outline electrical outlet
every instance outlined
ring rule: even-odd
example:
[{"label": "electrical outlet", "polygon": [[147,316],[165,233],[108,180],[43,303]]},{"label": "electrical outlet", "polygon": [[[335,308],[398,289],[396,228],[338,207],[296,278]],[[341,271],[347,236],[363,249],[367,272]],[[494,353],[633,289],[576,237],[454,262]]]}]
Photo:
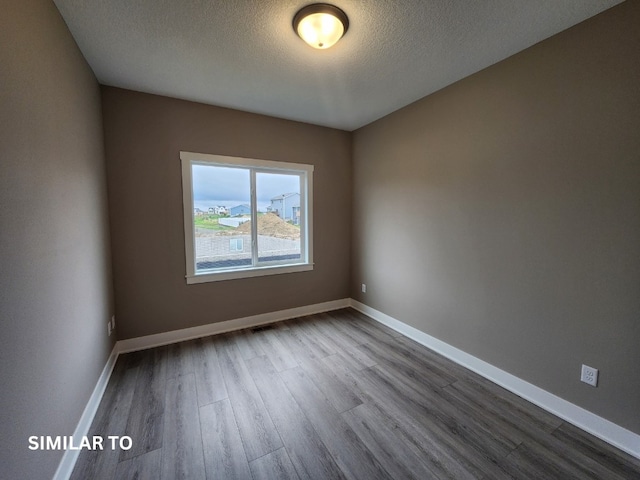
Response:
[{"label": "electrical outlet", "polygon": [[115,315],[113,315],[111,319],[111,329],[114,330],[116,326],[115,317]]},{"label": "electrical outlet", "polygon": [[366,293],[366,284],[363,283],[361,287],[361,289],[362,293]]},{"label": "electrical outlet", "polygon": [[112,332],[111,321],[108,321],[108,336],[110,336]]},{"label": "electrical outlet", "polygon": [[581,381],[597,388],[598,374],[598,369],[593,368],[586,365],[582,365],[581,376]]}]

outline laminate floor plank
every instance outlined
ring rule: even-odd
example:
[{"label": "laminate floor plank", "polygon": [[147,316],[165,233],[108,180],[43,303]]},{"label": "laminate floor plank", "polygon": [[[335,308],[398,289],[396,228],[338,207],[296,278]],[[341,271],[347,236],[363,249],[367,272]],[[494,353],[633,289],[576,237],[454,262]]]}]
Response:
[{"label": "laminate floor plank", "polygon": [[333,344],[321,335],[319,335],[317,330],[313,325],[314,316],[310,316],[300,320],[297,330],[301,335],[301,336],[307,344],[314,344],[322,353],[322,357],[337,353],[337,350]]},{"label": "laminate floor plank", "polygon": [[417,423],[415,414],[406,407],[393,399],[386,390],[381,388],[359,372],[349,368],[343,358],[338,355],[323,359],[339,376],[345,384],[347,384],[363,398],[368,406],[377,409],[381,422],[394,431],[398,437],[403,438],[403,445],[412,450],[428,464],[430,470],[436,472],[438,478],[454,480],[462,479],[466,480],[477,479],[482,475],[482,471],[469,462],[453,447],[443,442],[432,432]]},{"label": "laminate floor plank", "polygon": [[362,401],[353,390],[349,389],[326,365],[320,361],[316,360],[308,360],[301,362],[301,366],[309,377],[323,393],[339,414],[362,404]]},{"label": "laminate floor plank", "polygon": [[284,322],[290,327],[290,333],[314,358],[323,358],[336,352],[326,348],[322,342],[317,342],[314,338],[309,336],[308,329],[304,326],[307,320],[306,317],[297,321],[291,320]]},{"label": "laminate floor plank", "polygon": [[468,411],[473,412],[474,416],[486,416],[492,421],[501,422],[514,430],[515,440],[519,443],[527,438],[540,439],[550,434],[556,428],[551,428],[544,422],[540,422],[536,416],[530,415],[528,411],[522,410],[515,405],[506,404],[502,399],[497,398],[489,393],[480,396],[473,390],[468,388],[467,382],[460,380],[443,388],[443,395],[453,404]]},{"label": "laminate floor plank", "polygon": [[628,455],[454,362],[349,308],[279,322],[265,329],[233,332],[120,355],[88,435],[132,437],[131,450],[111,449],[108,443],[102,451],[81,451],[70,479],[123,479],[238,478],[365,479],[406,478],[463,480],[540,479],[640,480],[640,460]]},{"label": "laminate floor plank", "polygon": [[248,361],[248,367],[260,393],[267,409],[278,431],[291,460],[300,478],[319,480],[344,478],[340,470],[314,428],[296,402],[273,366],[267,357],[257,357]]},{"label": "laminate floor plank", "polygon": [[138,372],[134,394],[129,412],[125,434],[135,440],[129,450],[121,450],[120,461],[138,456],[161,448],[163,436],[166,375],[166,363],[165,359],[166,349],[158,348],[145,353],[137,362]]},{"label": "laminate floor plank", "polygon": [[340,352],[351,357],[357,362],[361,364],[361,368],[366,368],[375,365],[377,362],[368,356],[358,348],[362,343],[355,340],[336,328],[331,322],[331,318],[327,313],[317,315],[318,320],[313,322],[316,329],[321,332],[324,338],[328,339],[333,346],[336,352]]},{"label": "laminate floor plank", "polygon": [[351,358],[340,353],[326,357],[321,360],[333,373],[344,384],[359,398],[362,399],[366,402],[369,397],[366,391],[363,387],[363,380],[360,375],[361,369],[359,365]]},{"label": "laminate floor plank", "polygon": [[390,475],[393,479],[414,479],[419,480],[437,478],[436,474],[427,467],[413,451],[402,444],[399,437],[381,421],[378,412],[365,403],[343,413],[342,416],[358,436]]},{"label": "laminate floor plank", "polygon": [[339,331],[331,322],[331,317],[326,313],[321,313],[314,316],[311,322],[316,330],[323,339],[333,348],[333,352],[337,353],[339,352],[349,356],[361,364],[361,368],[365,368],[373,366],[377,363],[370,358],[363,352],[358,349],[361,343],[346,335]]},{"label": "laminate floor plank", "polygon": [[389,342],[393,340],[394,336],[387,332],[388,328],[385,326],[386,330],[379,328],[379,324],[375,323],[372,321],[366,321],[355,315],[355,312],[350,309],[343,310],[345,311],[340,311],[344,319],[343,321],[345,326],[353,332],[358,332],[360,336],[360,343],[363,344],[374,342]]},{"label": "laminate floor plank", "polygon": [[347,335],[342,334],[340,330],[336,329],[331,323],[332,317],[327,313],[321,313],[316,316],[317,320],[313,323],[323,334],[331,339],[338,348],[342,350],[357,347],[361,344]]},{"label": "laminate floor plank", "polygon": [[365,346],[376,349],[386,355],[395,362],[399,362],[428,374],[438,386],[444,386],[453,383],[460,378],[448,367],[442,367],[432,361],[414,353],[412,350],[398,341],[398,337],[388,338],[383,337],[381,340],[360,346],[360,350],[363,350]]},{"label": "laminate floor plank", "polygon": [[371,318],[363,313],[353,308],[350,307],[346,309],[346,313],[364,322],[374,328],[379,330],[388,335],[392,337],[399,337],[404,335],[382,323],[376,321]]},{"label": "laminate floor plank", "polygon": [[439,443],[437,436],[417,425],[411,417],[403,412],[395,411],[389,408],[388,402],[384,408],[375,403],[364,404],[378,416],[378,423],[390,430],[400,441],[402,446],[416,455],[429,471],[433,471],[438,479],[461,480],[478,479],[477,475],[471,473],[474,469],[465,464],[457,453]]},{"label": "laminate floor plank", "polygon": [[118,357],[118,361],[122,361],[126,365],[124,365],[126,369],[129,369],[139,367],[142,362],[144,361],[147,356],[147,350],[142,350],[140,351],[136,351],[122,354]]},{"label": "laminate floor plank", "polygon": [[495,478],[509,478],[502,469],[496,465],[496,457],[500,457],[505,451],[504,445],[484,444],[485,438],[476,431],[469,429],[465,423],[459,420],[451,422],[447,418],[439,417],[434,409],[435,405],[425,405],[423,399],[415,394],[416,392],[406,386],[391,380],[387,374],[375,367],[361,371],[360,376],[368,380],[372,387],[366,392],[376,396],[377,403],[383,408],[393,410],[399,409],[404,412],[432,438],[445,448],[449,454],[456,456],[466,469],[475,473],[478,477],[484,475],[491,475]]},{"label": "laminate floor plank", "polygon": [[251,473],[233,411],[228,398],[200,407],[200,418],[206,475],[207,479],[243,480],[251,477]]},{"label": "laminate floor plank", "polygon": [[162,452],[161,448],[123,461],[118,464],[114,478],[118,480],[157,480],[161,478]]},{"label": "laminate floor plank", "polygon": [[122,356],[117,361],[106,389],[87,436],[101,436],[103,440],[103,450],[82,450],[80,453],[71,476],[71,480],[83,480],[93,478],[114,478],[121,453],[120,448],[112,449],[107,437],[111,435],[120,436],[124,435],[135,389],[139,366],[127,368],[127,356]]},{"label": "laminate floor plank", "polygon": [[167,379],[165,407],[162,464],[162,480],[197,480],[206,479],[201,431],[195,379],[195,375],[192,373]]},{"label": "laminate floor plank", "polygon": [[202,406],[222,400],[229,397],[226,388],[220,367],[218,356],[214,341],[212,337],[206,337],[195,342],[196,347],[193,353],[194,369],[195,374],[198,400],[198,405]]},{"label": "laminate floor plank", "polygon": [[352,366],[358,370],[360,370],[374,366],[378,364],[377,360],[370,357],[363,351],[358,347],[354,347],[343,350],[344,351],[340,352],[344,357],[348,358]]},{"label": "laminate floor plank", "polygon": [[423,362],[430,365],[435,368],[438,368],[446,372],[458,380],[465,379],[471,379],[482,378],[477,374],[455,363],[442,355],[423,346],[417,342],[407,337],[402,336],[398,337],[394,337],[393,342],[400,345],[414,356]]},{"label": "laminate floor plank", "polygon": [[528,451],[525,445],[521,444],[517,449],[512,452],[505,458],[499,461],[501,467],[511,475],[513,479],[522,480],[559,479],[565,480],[565,478],[570,479],[575,477],[567,477],[564,472],[554,465],[532,457],[532,453]]},{"label": "laminate floor plank", "polygon": [[282,442],[263,403],[262,399],[252,378],[248,371],[244,361],[241,357],[236,346],[232,343],[225,343],[216,346],[218,353],[221,367],[227,390],[249,463],[250,461],[283,447]]},{"label": "laminate floor plank", "polygon": [[391,478],[375,457],[364,445],[355,433],[344,420],[335,410],[328,400],[309,378],[302,368],[297,367],[280,373],[282,379],[300,407],[314,427],[321,439],[344,474],[347,478],[369,480]]},{"label": "laminate floor plank", "polygon": [[462,379],[448,386],[468,398],[488,409],[512,419],[512,421],[527,425],[528,428],[538,430],[546,433],[550,433],[557,429],[562,423],[562,420],[556,417],[536,406],[511,393],[496,385],[490,388],[478,382],[471,380]]},{"label": "laminate floor plank", "polygon": [[[624,480],[632,470],[618,469],[622,455],[616,455],[617,461],[607,455],[598,455],[598,450],[581,449],[576,438],[568,438],[564,441],[554,434],[539,434],[530,436],[522,441],[530,450],[548,452],[539,456],[555,459],[555,462],[566,466],[567,469],[586,478],[617,480]],[[615,460],[609,464],[605,459]],[[599,451],[604,453],[604,449]]]},{"label": "laminate floor plank", "polygon": [[370,335],[378,339],[383,340],[396,337],[401,335],[400,333],[380,323],[375,321],[361,313],[351,308],[346,309],[341,311],[342,314],[352,319],[352,324],[357,327],[365,331]]},{"label": "laminate floor plank", "polygon": [[353,318],[344,314],[342,310],[337,311],[327,312],[327,315],[332,326],[338,331],[349,338],[358,345],[361,345],[365,343],[369,343],[372,339],[371,335],[364,332],[359,328],[354,325],[355,322]]},{"label": "laminate floor plank", "polygon": [[306,324],[313,336],[327,346],[331,354],[337,353],[345,348],[357,346],[356,342],[340,335],[337,335],[334,329],[327,325],[326,320],[323,319],[322,314],[318,314],[309,319]]},{"label": "laminate floor plank", "polygon": [[294,359],[298,362],[310,359],[315,360],[315,359],[324,358],[318,356],[310,349],[306,345],[300,338],[299,336],[290,329],[285,330],[283,329],[278,329],[273,332],[279,339],[286,349],[290,352]]},{"label": "laminate floor plank", "polygon": [[600,463],[590,455],[591,452],[578,450],[572,441],[563,442],[543,429],[538,427],[535,423],[524,421],[520,418],[512,415],[509,409],[493,409],[489,401],[478,402],[479,396],[469,396],[465,397],[455,390],[456,383],[443,388],[443,394],[450,402],[474,417],[479,421],[483,421],[498,434],[506,436],[519,443],[533,444],[552,452],[561,454],[569,463],[573,464],[575,469],[583,472],[586,479],[589,475],[598,478],[606,478],[612,480],[621,480],[626,477],[614,468],[604,463]]},{"label": "laminate floor plank", "polygon": [[235,343],[242,358],[246,360],[259,356],[264,355],[265,353],[260,344],[254,341],[254,333],[249,329],[239,331],[227,334]]},{"label": "laminate floor plank", "polygon": [[298,362],[290,350],[286,348],[277,335],[272,331],[266,330],[253,335],[251,338],[261,346],[264,353],[270,360],[276,370],[281,371],[298,366]]},{"label": "laminate floor plank", "polygon": [[474,391],[473,395],[480,399],[490,399],[490,403],[506,411],[522,416],[523,421],[535,423],[539,427],[548,432],[553,432],[563,421],[557,417],[473,372],[457,364],[437,353],[424,347],[416,342],[406,337],[395,337],[395,341],[403,345],[424,362],[431,363],[446,371],[458,380],[456,387]]},{"label": "laminate floor plank", "polygon": [[539,440],[529,439],[522,443],[535,451],[541,451],[550,452],[548,456],[553,459],[557,463],[561,464],[568,470],[583,478],[615,480],[625,480],[626,477],[618,474],[612,470],[602,465],[594,459],[575,449],[572,445],[564,443],[550,435],[541,437]]},{"label": "laminate floor plank", "polygon": [[572,425],[565,422],[552,433],[553,437],[558,439],[566,445],[570,445],[573,449],[583,454],[596,461],[616,475],[626,478],[640,478],[640,459],[637,459],[626,453],[587,433]]},{"label": "laminate floor plank", "polygon": [[441,393],[443,398],[459,411],[464,411],[466,415],[471,417],[478,422],[487,425],[494,434],[508,438],[513,444],[513,449],[525,440],[533,435],[547,435],[543,432],[530,431],[524,433],[521,428],[518,428],[518,423],[514,424],[505,419],[504,416],[489,409],[487,409],[461,394],[450,385],[443,388]]},{"label": "laminate floor plank", "polygon": [[421,421],[428,421],[430,427],[436,426],[449,433],[464,439],[464,443],[492,460],[506,455],[512,451],[520,442],[509,439],[498,426],[493,430],[483,421],[475,419],[463,409],[458,409],[453,406],[443,397],[440,389],[433,389],[426,387],[414,378],[407,377],[397,370],[391,370],[383,366],[379,365],[366,371],[380,380],[384,380],[387,385],[392,385],[402,396],[405,400],[421,407],[422,414]]},{"label": "laminate floor plank", "polygon": [[299,478],[294,467],[289,458],[285,449],[282,448],[271,453],[252,461],[250,467],[254,480],[298,480]]},{"label": "laminate floor plank", "polygon": [[530,422],[538,428],[550,433],[560,426],[564,422],[560,418],[555,416],[539,407],[508,391],[498,385],[494,384],[483,378],[471,378],[457,382],[456,388],[463,389],[486,400],[490,398],[493,403],[503,408],[520,417],[525,421]]},{"label": "laminate floor plank", "polygon": [[572,479],[577,480],[599,480],[603,479],[612,480],[619,480],[623,478],[601,470],[596,471],[592,467],[592,463],[583,463],[569,455],[564,449],[560,451],[541,445],[534,441],[527,441],[520,445],[516,450],[500,463],[516,477],[539,478],[541,474],[548,476],[542,478]]},{"label": "laminate floor plank", "polygon": [[454,377],[458,380],[468,380],[471,382],[486,382],[487,385],[492,385],[496,387],[501,388],[472,371],[452,361],[439,353],[427,348],[415,341],[407,337],[400,336],[394,338],[394,342],[411,352],[411,354],[428,364],[441,369]]},{"label": "laminate floor plank", "polygon": [[379,328],[378,329],[378,325],[370,321],[365,321],[358,318],[351,318],[351,325],[355,328],[360,330],[366,335],[372,339],[370,341],[376,340],[377,341],[387,342],[393,340],[394,336]]},{"label": "laminate floor plank", "polygon": [[367,343],[358,347],[360,351],[364,352],[369,358],[373,359],[379,364],[384,364],[396,370],[401,371],[406,375],[413,378],[418,378],[419,380],[436,388],[442,387],[454,382],[456,379],[449,375],[443,375],[436,370],[425,367],[423,363],[410,358],[405,357],[388,348],[386,348],[378,343]]},{"label": "laminate floor plank", "polygon": [[164,357],[167,367],[166,372],[167,379],[175,378],[178,376],[191,374],[195,372],[193,358],[194,340],[171,344],[160,348],[166,349],[166,354]]}]

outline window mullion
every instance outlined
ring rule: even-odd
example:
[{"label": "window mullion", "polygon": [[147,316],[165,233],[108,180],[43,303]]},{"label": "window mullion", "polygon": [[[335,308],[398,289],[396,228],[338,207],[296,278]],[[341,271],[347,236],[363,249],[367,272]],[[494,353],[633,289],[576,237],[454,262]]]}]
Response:
[{"label": "window mullion", "polygon": [[306,210],[307,212],[306,197],[306,191],[305,187],[306,181],[304,175],[299,175],[299,185],[300,197],[299,226],[301,234],[301,240],[300,244],[301,252],[301,257],[306,263],[307,259],[307,247],[306,224],[307,218]]},{"label": "window mullion", "polygon": [[254,267],[258,265],[258,228],[257,224],[258,220],[257,211],[256,182],[256,173],[255,169],[250,169],[251,209],[251,238],[252,260],[252,264]]}]

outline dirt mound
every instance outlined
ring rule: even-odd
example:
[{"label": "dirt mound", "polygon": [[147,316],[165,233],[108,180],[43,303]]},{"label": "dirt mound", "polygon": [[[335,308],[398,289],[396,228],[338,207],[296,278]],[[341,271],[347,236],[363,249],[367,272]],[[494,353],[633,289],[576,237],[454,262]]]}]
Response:
[{"label": "dirt mound", "polygon": [[[277,238],[292,239],[300,239],[300,229],[294,225],[290,224],[279,217],[275,214],[271,213],[258,215],[258,234]],[[240,233],[250,235],[251,231],[251,221],[247,221],[234,230],[235,234]]]}]

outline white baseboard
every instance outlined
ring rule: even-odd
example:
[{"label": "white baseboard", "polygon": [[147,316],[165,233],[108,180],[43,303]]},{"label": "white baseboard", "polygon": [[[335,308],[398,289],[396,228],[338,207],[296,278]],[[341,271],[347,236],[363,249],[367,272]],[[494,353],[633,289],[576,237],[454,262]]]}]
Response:
[{"label": "white baseboard", "polygon": [[352,299],[351,306],[366,315],[459,364],[497,384],[536,405],[635,457],[640,459],[640,436],[599,416],[523,380],[488,363],[398,320],[362,303]]},{"label": "white baseboard", "polygon": [[[118,356],[117,343],[113,349],[103,369],[95,387],[81,416],[73,435],[73,444],[80,445],[82,437],[88,435],[89,430],[101,401],[107,386]],[[65,450],[64,454],[53,477],[54,480],[69,480],[80,452],[80,450]]]},{"label": "white baseboard", "polygon": [[119,353],[124,353],[151,348],[192,339],[248,328],[313,314],[349,307],[350,299],[339,300],[262,314],[226,321],[178,330],[118,341],[117,345]]}]

